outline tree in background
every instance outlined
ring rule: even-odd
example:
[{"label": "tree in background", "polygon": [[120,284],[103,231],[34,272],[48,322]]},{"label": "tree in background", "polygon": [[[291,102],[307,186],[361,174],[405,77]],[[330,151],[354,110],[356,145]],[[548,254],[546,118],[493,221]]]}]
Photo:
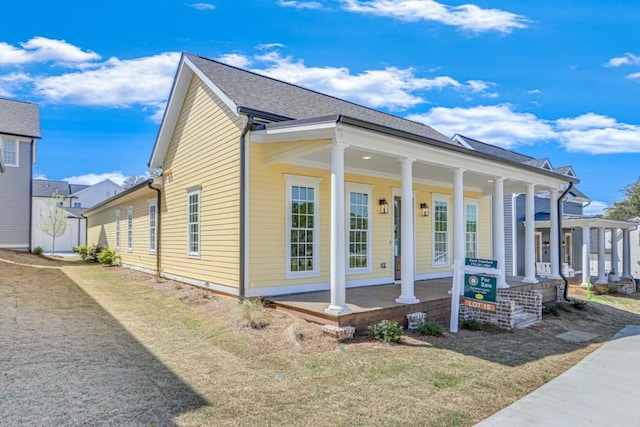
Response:
[{"label": "tree in background", "polygon": [[628,220],[640,216],[640,178],[633,184],[629,185],[623,190],[625,194],[625,198],[620,201],[614,202],[612,206],[606,210],[605,218],[620,220]]},{"label": "tree in background", "polygon": [[162,170],[158,168],[150,168],[145,174],[141,175],[131,175],[125,179],[122,186],[125,190],[133,187],[147,180],[147,179],[154,178],[161,175]]},{"label": "tree in background", "polygon": [[48,235],[52,237],[52,255],[55,255],[55,246],[56,238],[61,236],[66,232],[67,224],[67,212],[62,208],[65,198],[65,197],[56,192],[52,194],[50,199],[46,200],[44,209],[41,209],[40,214],[38,228]]}]

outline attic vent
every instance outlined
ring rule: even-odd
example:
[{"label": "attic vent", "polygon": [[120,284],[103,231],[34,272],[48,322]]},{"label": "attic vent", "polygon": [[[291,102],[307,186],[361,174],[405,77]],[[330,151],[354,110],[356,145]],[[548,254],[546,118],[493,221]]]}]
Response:
[{"label": "attic vent", "polygon": [[541,167],[544,169],[551,171],[552,169],[552,168],[549,161],[547,160],[545,160]]}]

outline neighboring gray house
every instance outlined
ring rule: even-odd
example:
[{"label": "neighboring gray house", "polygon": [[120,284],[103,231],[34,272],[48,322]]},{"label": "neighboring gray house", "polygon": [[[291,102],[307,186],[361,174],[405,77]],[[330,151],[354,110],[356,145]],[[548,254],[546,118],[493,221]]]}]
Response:
[{"label": "neighboring gray house", "polygon": [[0,98],[0,248],[7,248],[23,250],[30,250],[31,212],[31,189],[33,164],[35,163],[36,141],[41,138],[39,110],[37,104]]},{"label": "neighboring gray house", "polygon": [[67,227],[65,233],[56,239],[56,252],[71,252],[74,246],[86,245],[86,219],[83,214],[89,208],[123,191],[121,186],[108,179],[104,180],[93,185],[86,185],[72,184],[64,181],[33,179],[33,202],[32,247],[41,247],[47,253],[52,251],[52,237],[44,232],[39,228],[41,212],[46,214],[48,200],[55,193],[65,197],[62,207],[67,212]]},{"label": "neighboring gray house", "polygon": [[[525,274],[524,248],[525,236],[525,196],[520,189],[510,194],[506,191],[504,196],[506,270],[508,275],[521,276]],[[548,159],[538,159],[488,144],[457,134],[452,138],[470,149],[537,167],[575,178],[575,174],[571,166],[553,168]],[[562,228],[561,252],[564,263],[568,264],[574,271],[582,271],[581,249],[582,245],[582,230],[573,228]],[[576,188],[572,188],[562,204],[563,216],[581,217],[583,213],[583,205],[591,200]],[[537,227],[535,246],[536,262],[550,262],[550,231],[548,227]],[[537,192],[535,199],[535,209],[536,221],[548,221],[550,217],[550,201],[548,192]]]}]

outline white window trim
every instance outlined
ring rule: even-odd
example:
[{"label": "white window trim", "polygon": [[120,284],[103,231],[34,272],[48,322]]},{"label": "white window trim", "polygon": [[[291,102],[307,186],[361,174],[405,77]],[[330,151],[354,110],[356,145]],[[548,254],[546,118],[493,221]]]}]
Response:
[{"label": "white window trim", "polygon": [[[157,241],[158,219],[157,205],[155,199],[150,199],[148,202],[148,247],[149,253],[156,253],[157,247]],[[152,241],[151,237],[151,229],[152,231],[151,222],[151,207],[155,208],[154,209],[154,224],[153,228],[154,232],[154,237]],[[153,248],[151,247],[153,242]]]},{"label": "white window trim", "polygon": [[133,206],[127,207],[127,251],[132,252],[134,243],[133,241],[134,237],[133,217],[133,207],[131,207]]},{"label": "white window trim", "polygon": [[[432,267],[437,268],[450,267],[451,251],[451,220],[452,222],[451,213],[451,196],[444,194],[434,194],[432,196],[432,206],[431,210],[432,212],[431,217],[433,218],[432,223]],[[435,201],[447,203],[447,229],[446,236],[447,248],[445,261],[437,263],[435,262],[436,256],[436,245],[435,238],[436,232],[435,227],[436,223],[435,216],[436,218]]]},{"label": "white window trim", "polygon": [[[371,273],[373,270],[372,245],[372,228],[373,222],[372,199],[373,185],[354,183],[346,183],[345,202],[345,221],[346,261],[346,274],[360,274]],[[350,268],[350,253],[349,249],[350,245],[350,196],[351,192],[362,193],[368,195],[368,210],[367,249],[367,267],[362,268]]]},{"label": "white window trim", "polygon": [[475,243],[476,253],[472,258],[479,258],[480,249],[479,244],[480,221],[479,220],[480,215],[479,214],[479,203],[478,199],[466,198],[464,200],[464,212],[465,234],[465,256],[466,254],[466,237],[467,209],[466,209],[468,205],[473,205],[476,209],[476,222]]},{"label": "white window trim", "polygon": [[[320,236],[319,232],[320,212],[319,195],[321,178],[285,174],[285,183],[286,201],[285,212],[286,218],[285,241],[286,245],[285,274],[285,279],[291,279],[315,277],[319,277],[319,262]],[[291,216],[292,216],[291,207],[292,202],[291,197],[291,188],[295,185],[314,188],[314,222],[313,261],[314,269],[302,272],[298,271],[294,272],[290,271],[291,255],[291,229],[292,225]]]},{"label": "white window trim", "polygon": [[118,208],[115,212],[115,244],[116,250],[120,250],[121,246],[121,212]]},{"label": "white window trim", "polygon": [[[189,189],[187,189],[187,207],[186,211],[187,219],[186,223],[187,227],[187,244],[186,253],[189,258],[199,259],[201,254],[202,236],[201,220],[202,210],[202,203],[201,190],[200,185]],[[190,228],[189,215],[190,217],[189,208],[189,200],[191,195],[196,194],[198,195],[198,219],[197,223],[198,227],[198,251],[196,252],[191,251]]]},{"label": "white window trim", "polygon": [[13,141],[15,144],[16,163],[10,163],[4,162],[4,165],[10,167],[19,167],[20,163],[19,154],[20,140],[16,138],[0,138],[0,143],[1,141],[0,148],[3,156],[4,158],[4,142],[7,141]]}]

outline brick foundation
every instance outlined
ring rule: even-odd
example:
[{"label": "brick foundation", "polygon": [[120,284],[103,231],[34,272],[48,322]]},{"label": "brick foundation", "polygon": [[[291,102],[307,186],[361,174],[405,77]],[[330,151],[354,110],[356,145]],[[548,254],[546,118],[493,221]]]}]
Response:
[{"label": "brick foundation", "polygon": [[505,289],[503,290],[498,290],[495,313],[468,307],[460,305],[459,321],[471,320],[475,320],[481,323],[493,324],[505,329],[510,329],[528,326],[542,319],[542,295],[539,291],[522,292]]}]

